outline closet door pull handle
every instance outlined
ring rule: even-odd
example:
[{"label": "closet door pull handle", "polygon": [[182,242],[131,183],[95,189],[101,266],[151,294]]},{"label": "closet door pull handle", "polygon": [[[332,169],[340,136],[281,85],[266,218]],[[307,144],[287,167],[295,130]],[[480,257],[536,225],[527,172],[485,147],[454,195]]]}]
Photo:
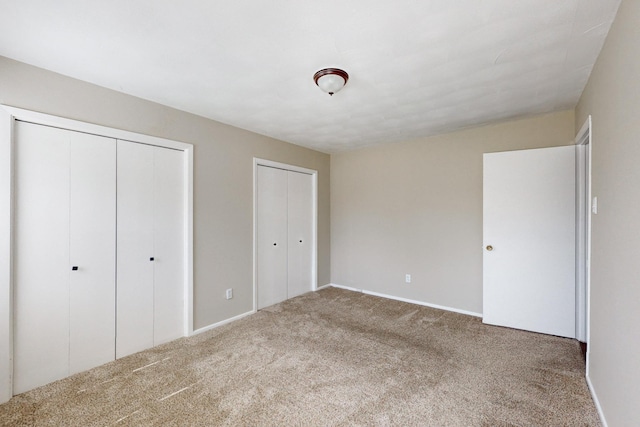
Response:
[{"label": "closet door pull handle", "polygon": [[299,239],[299,243],[302,243],[304,241],[300,240]]},{"label": "closet door pull handle", "polygon": [[77,271],[78,270],[78,266],[72,266],[72,271]]},{"label": "closet door pull handle", "polygon": [[154,261],[154,257],[150,257],[150,261]]}]

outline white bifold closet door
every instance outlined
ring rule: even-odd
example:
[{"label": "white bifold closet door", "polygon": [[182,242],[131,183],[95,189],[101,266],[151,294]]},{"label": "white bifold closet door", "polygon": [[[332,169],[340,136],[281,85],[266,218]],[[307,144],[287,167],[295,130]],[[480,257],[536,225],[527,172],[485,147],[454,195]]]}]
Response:
[{"label": "white bifold closet door", "polygon": [[257,301],[258,309],[266,307],[312,290],[313,218],[313,188],[312,175],[264,166],[257,166]]},{"label": "white bifold closet door", "polygon": [[288,237],[287,288],[287,298],[291,298],[310,291],[312,287],[312,259],[313,219],[313,191],[312,176],[308,174],[287,171],[288,191],[287,227]]},{"label": "white bifold closet door", "polygon": [[175,150],[118,140],[117,148],[118,223],[117,234],[117,357],[122,357],[171,340],[184,335],[184,173],[183,152]]},{"label": "white bifold closet door", "polygon": [[257,244],[258,248],[257,259],[257,300],[259,309],[278,303],[287,299],[287,259],[288,255],[287,246],[287,220],[288,210],[287,171],[270,167],[258,166],[257,171]]},{"label": "white bifold closet door", "polygon": [[113,360],[115,356],[115,266],[116,152],[114,139],[21,122],[16,122],[15,192],[14,337],[14,395]]}]

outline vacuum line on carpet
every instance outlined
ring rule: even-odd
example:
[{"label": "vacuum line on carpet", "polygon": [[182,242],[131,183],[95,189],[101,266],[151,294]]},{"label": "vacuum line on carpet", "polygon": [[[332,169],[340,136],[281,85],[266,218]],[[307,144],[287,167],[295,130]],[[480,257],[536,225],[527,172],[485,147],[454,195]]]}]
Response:
[{"label": "vacuum line on carpet", "polygon": [[117,420],[115,423],[116,424],[135,414],[141,411],[138,409],[130,414],[123,417]]},{"label": "vacuum line on carpet", "polygon": [[171,397],[181,392],[190,388],[192,386],[188,386],[179,390],[164,397],[158,400],[158,401],[162,401]]},{"label": "vacuum line on carpet", "polygon": [[162,361],[157,361],[152,363],[141,367],[133,370],[132,372],[136,372],[146,368],[157,364],[161,362]]},{"label": "vacuum line on carpet", "polygon": [[113,378],[106,380],[94,385],[91,387],[80,389],[77,392],[77,394],[83,393],[90,389],[90,388],[92,389],[98,387],[107,383],[112,382],[116,380],[116,378]]}]

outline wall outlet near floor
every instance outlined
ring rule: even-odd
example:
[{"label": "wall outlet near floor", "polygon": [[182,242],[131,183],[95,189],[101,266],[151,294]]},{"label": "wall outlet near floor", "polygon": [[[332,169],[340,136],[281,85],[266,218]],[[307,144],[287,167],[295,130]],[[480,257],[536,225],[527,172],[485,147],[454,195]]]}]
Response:
[{"label": "wall outlet near floor", "polygon": [[226,290],[226,299],[228,300],[233,298],[233,288],[232,290],[231,288]]},{"label": "wall outlet near floor", "polygon": [[411,283],[411,276],[410,274],[406,274],[405,277],[405,283]]}]

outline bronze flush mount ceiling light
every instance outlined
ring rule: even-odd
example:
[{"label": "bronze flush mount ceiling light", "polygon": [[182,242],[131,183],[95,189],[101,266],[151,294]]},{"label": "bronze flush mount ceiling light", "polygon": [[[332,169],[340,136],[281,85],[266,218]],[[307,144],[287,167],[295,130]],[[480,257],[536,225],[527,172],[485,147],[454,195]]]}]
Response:
[{"label": "bronze flush mount ceiling light", "polygon": [[349,75],[343,70],[335,68],[326,68],[316,72],[313,77],[316,84],[320,89],[332,96],[335,93],[341,90],[348,81]]}]

